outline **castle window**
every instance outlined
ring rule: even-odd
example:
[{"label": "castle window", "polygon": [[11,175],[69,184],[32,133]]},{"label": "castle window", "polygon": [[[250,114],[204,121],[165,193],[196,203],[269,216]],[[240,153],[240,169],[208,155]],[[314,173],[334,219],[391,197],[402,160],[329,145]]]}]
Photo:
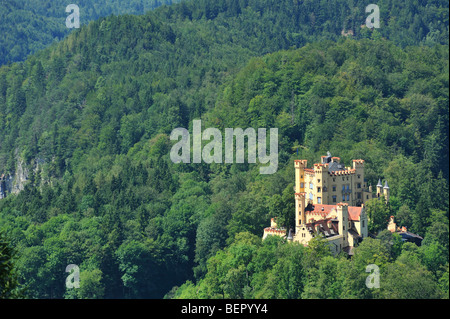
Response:
[{"label": "castle window", "polygon": [[337,191],[336,190],[336,186],[334,184],[332,187],[333,192]]},{"label": "castle window", "polygon": [[324,186],[323,188],[323,192],[327,192],[327,187]]},{"label": "castle window", "polygon": [[304,182],[300,183],[300,187],[303,188],[304,188],[304,183],[302,183]]},{"label": "castle window", "polygon": [[313,184],[314,183],[310,182],[310,189],[313,189]]},{"label": "castle window", "polygon": [[318,193],[322,192],[321,191],[321,187],[318,187],[317,190]]},{"label": "castle window", "polygon": [[361,199],[361,193],[358,192],[357,195],[357,199]]},{"label": "castle window", "polygon": [[362,227],[365,227],[365,220],[362,220]]},{"label": "castle window", "polygon": [[317,182],[320,183],[320,179],[318,179]]},{"label": "castle window", "polygon": [[333,178],[333,182],[337,181],[336,180],[336,178]]},{"label": "castle window", "polygon": [[361,183],[357,183],[357,188],[361,188]]},{"label": "castle window", "polygon": [[312,200],[313,200],[313,194],[311,193],[309,193],[309,199]]},{"label": "castle window", "polygon": [[347,194],[346,200],[349,201],[349,195]]},{"label": "castle window", "polygon": [[358,174],[357,177],[359,180],[361,177],[361,175]]},{"label": "castle window", "polygon": [[319,197],[317,198],[318,204],[321,204],[321,197]]},{"label": "castle window", "polygon": [[336,203],[337,201],[337,196],[335,195],[331,197],[333,198],[332,199],[333,203]]},{"label": "castle window", "polygon": [[342,201],[345,201],[345,195],[342,195]]},{"label": "castle window", "polygon": [[369,199],[369,195],[366,195],[366,199]]}]

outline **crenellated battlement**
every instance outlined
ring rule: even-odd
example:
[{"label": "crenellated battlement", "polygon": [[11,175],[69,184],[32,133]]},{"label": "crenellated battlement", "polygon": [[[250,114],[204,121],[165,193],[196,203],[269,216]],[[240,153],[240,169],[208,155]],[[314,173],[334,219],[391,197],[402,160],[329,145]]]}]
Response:
[{"label": "crenellated battlement", "polygon": [[297,168],[303,168],[301,167],[306,168],[307,166],[307,160],[294,160],[294,167]]}]

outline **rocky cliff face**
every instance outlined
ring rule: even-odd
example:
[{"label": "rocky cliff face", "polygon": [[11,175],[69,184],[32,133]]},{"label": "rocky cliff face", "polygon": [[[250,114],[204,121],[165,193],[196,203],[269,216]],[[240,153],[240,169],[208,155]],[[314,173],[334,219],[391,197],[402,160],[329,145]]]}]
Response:
[{"label": "rocky cliff face", "polygon": [[[16,169],[14,174],[0,174],[0,199],[4,198],[9,194],[17,194],[24,189],[25,186],[29,179],[30,170],[26,164],[22,159],[17,160]],[[39,165],[40,161],[36,161],[35,160],[36,164],[32,165],[34,170],[36,171]]]},{"label": "rocky cliff face", "polygon": [[19,160],[16,166],[16,171],[13,180],[12,186],[11,193],[16,194],[23,190],[26,182],[27,182],[29,175],[29,171],[25,164],[22,160]]}]

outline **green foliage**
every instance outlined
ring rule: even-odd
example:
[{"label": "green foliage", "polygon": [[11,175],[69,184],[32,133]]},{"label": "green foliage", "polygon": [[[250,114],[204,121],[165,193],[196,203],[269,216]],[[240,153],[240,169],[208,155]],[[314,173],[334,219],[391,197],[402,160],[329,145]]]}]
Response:
[{"label": "green foliage", "polygon": [[366,205],[368,220],[368,230],[372,233],[376,233],[384,229],[386,229],[389,221],[389,217],[391,216],[389,206],[385,203],[384,195],[380,199],[376,198],[367,201]]},{"label": "green foliage", "polygon": [[260,238],[248,233],[239,233],[232,244],[223,251],[219,251],[216,255],[208,260],[208,272],[195,289],[191,281],[178,288],[174,295],[175,298],[254,298],[298,298],[303,288],[304,267],[302,263],[305,250],[303,246],[296,244],[286,244],[279,237],[271,236],[261,243]]},{"label": "green foliage", "polygon": [[430,272],[415,258],[408,258],[403,254],[393,263],[389,264],[381,275],[383,279],[380,282],[380,297],[388,299],[434,299],[441,298],[441,290],[439,290],[437,283],[433,278]]},{"label": "green foliage", "polygon": [[102,281],[102,271],[98,269],[91,270],[85,270],[80,273],[80,287],[76,289],[72,288],[69,290],[67,290],[64,296],[67,299],[102,299],[104,296],[105,287]]},{"label": "green foliage", "polygon": [[14,264],[14,258],[15,253],[11,246],[9,242],[7,242],[5,236],[0,231],[0,299],[6,299],[17,298],[21,296],[20,288],[18,290],[18,285],[17,276]]},{"label": "green foliage", "polygon": [[288,230],[295,227],[295,203],[292,199],[292,190],[294,186],[294,183],[289,183],[283,191],[282,195],[275,194],[271,199],[270,206],[270,215],[277,218],[277,223],[278,227],[283,227]]},{"label": "green foliage", "polygon": [[310,268],[308,278],[305,289],[302,294],[302,299],[339,299],[343,293],[343,281],[344,279],[342,270],[350,267],[349,262],[345,259],[340,259],[330,256],[326,256],[319,260],[318,264],[314,268]]},{"label": "green foliage", "polygon": [[[347,299],[351,298],[402,299],[432,299],[448,297],[448,275],[448,263],[445,271],[436,279],[422,261],[421,249],[412,243],[404,243],[398,256],[392,256],[392,248],[386,246],[385,240],[367,238],[355,249],[355,253],[351,258],[330,255],[330,250],[323,240],[315,240],[307,248],[295,243],[286,243],[278,236],[268,236],[262,243],[247,233],[240,233],[232,245],[219,252],[208,260],[208,273],[195,284],[189,281],[171,291],[170,297],[181,299],[214,298],[313,299]],[[366,268],[370,265],[378,266],[380,288],[369,288],[366,284],[369,273]]]},{"label": "green foliage", "polygon": [[389,230],[385,229],[378,234],[377,239],[380,239],[383,244],[385,245],[389,252],[391,260],[395,260],[401,253],[403,242],[402,243],[402,238],[397,233],[393,233]]},{"label": "green foliage", "polygon": [[[65,21],[69,14],[65,12],[66,7],[69,3],[59,0],[32,1],[16,0],[12,1],[3,2],[0,8],[0,20],[4,22],[0,25],[0,32],[3,36],[0,39],[0,65],[21,61],[25,60],[28,56],[56,42],[61,40],[70,33],[71,29],[67,29]],[[179,0],[154,0],[100,1],[80,0],[76,2],[80,9],[80,24],[87,24],[91,21],[113,14],[142,14],[148,10],[152,10],[161,5],[179,2]]]}]

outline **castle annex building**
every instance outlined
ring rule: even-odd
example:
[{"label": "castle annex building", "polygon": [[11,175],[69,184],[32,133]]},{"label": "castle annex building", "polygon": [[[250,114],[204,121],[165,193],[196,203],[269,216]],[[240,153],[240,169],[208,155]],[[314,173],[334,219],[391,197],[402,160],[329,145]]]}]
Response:
[{"label": "castle annex building", "polygon": [[[340,163],[340,157],[333,157],[329,154],[321,157],[321,163],[316,163],[313,168],[307,168],[307,160],[294,160],[295,172],[295,234],[290,229],[287,235],[288,240],[301,243],[305,246],[315,236],[320,235],[328,241],[332,254],[337,254],[342,251],[352,254],[352,249],[368,235],[368,222],[364,203],[370,199],[384,196],[385,200],[389,200],[389,187],[386,181],[383,188],[380,179],[377,185],[376,193],[374,194],[371,186],[367,186],[364,177],[364,159],[352,160],[352,167],[347,167]],[[272,219],[270,227],[265,228],[263,238],[270,235],[286,236],[286,230],[277,227],[276,220]]]}]

